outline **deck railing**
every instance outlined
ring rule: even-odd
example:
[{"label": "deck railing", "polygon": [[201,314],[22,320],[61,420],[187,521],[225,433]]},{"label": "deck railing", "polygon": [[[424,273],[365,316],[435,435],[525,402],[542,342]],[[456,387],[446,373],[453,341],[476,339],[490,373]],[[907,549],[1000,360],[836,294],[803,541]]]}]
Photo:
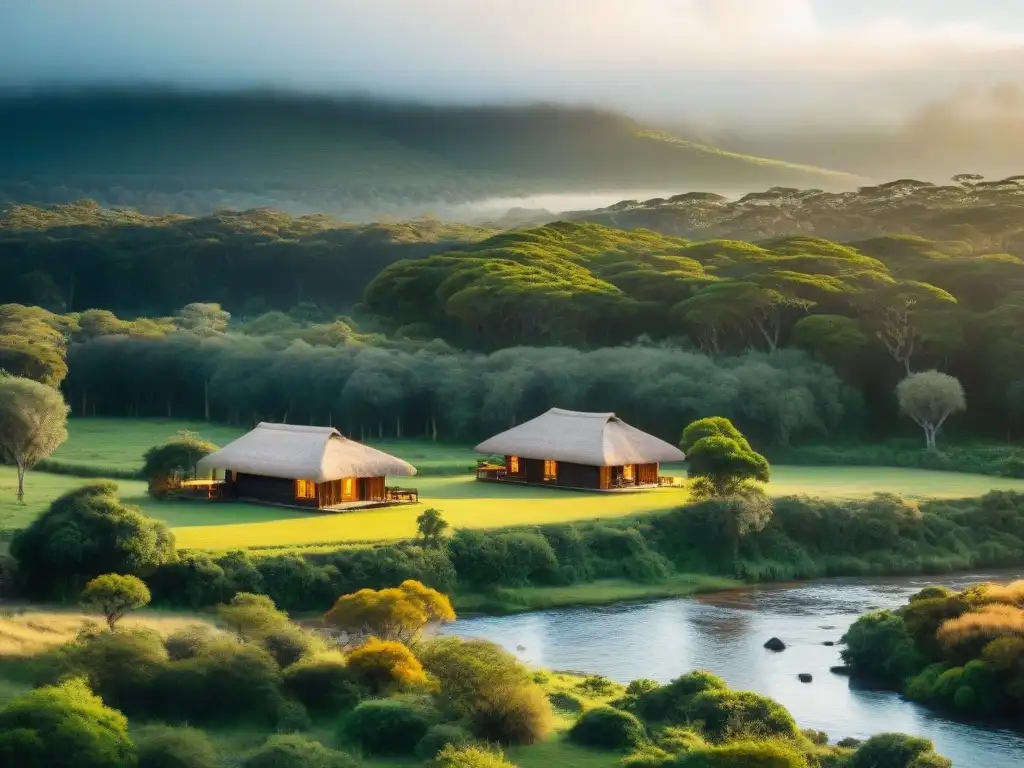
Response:
[{"label": "deck railing", "polygon": [[385,488],[385,500],[397,502],[418,502],[418,489],[412,488],[404,488],[395,486]]},{"label": "deck railing", "polygon": [[505,466],[483,464],[476,467],[476,475],[477,479],[490,480],[506,479],[508,473]]},{"label": "deck railing", "polygon": [[658,476],[658,487],[684,487],[684,478],[672,476]]}]

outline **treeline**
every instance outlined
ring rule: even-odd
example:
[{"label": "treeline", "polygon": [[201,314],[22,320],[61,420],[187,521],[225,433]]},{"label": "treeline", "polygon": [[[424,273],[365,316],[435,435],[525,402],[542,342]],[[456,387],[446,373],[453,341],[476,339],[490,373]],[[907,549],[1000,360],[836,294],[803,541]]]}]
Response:
[{"label": "treeline", "polygon": [[978,250],[1024,255],[1024,224],[1020,215],[1024,205],[1024,174],[989,180],[975,174],[957,174],[949,184],[937,184],[911,179],[901,179],[848,192],[837,192],[781,186],[748,194],[734,201],[710,192],[691,192],[643,201],[625,200],[600,210],[567,212],[564,217],[630,230],[644,228],[668,235],[704,240],[715,238],[754,240],[800,234],[847,242],[889,235],[912,235],[932,240],[963,242]]},{"label": "treeline", "polygon": [[298,217],[266,209],[235,212],[224,211],[195,218],[174,215],[148,216],[126,209],[104,209],[91,200],[46,209],[20,204],[0,212],[0,302],[40,305],[54,311],[67,312],[101,308],[128,315],[160,315],[197,300],[220,303],[238,315],[255,315],[272,309],[285,310],[305,301],[338,311],[348,309],[360,300],[363,288],[386,264],[454,249],[487,236],[487,230],[429,219],[404,222],[361,225],[345,224],[322,214]]},{"label": "treeline", "polygon": [[914,237],[886,236],[847,245],[812,237],[787,237],[756,243],[725,241],[690,242],[645,231],[626,232],[590,224],[559,223],[537,229],[501,234],[458,252],[399,262],[384,269],[366,289],[366,306],[400,333],[428,338],[439,337],[459,346],[493,349],[516,344],[616,345],[645,334],[720,356],[755,347],[769,352],[786,347],[803,348],[830,365],[853,387],[863,393],[870,414],[880,423],[891,413],[892,389],[898,377],[934,366],[962,380],[970,402],[986,404],[981,419],[994,437],[1008,420],[1019,421],[1024,354],[1024,261],[1014,255],[977,252],[966,243],[933,242]]},{"label": "treeline", "polygon": [[69,374],[63,385],[74,415],[194,418],[249,425],[261,420],[335,426],[351,437],[425,437],[463,442],[485,437],[556,406],[593,411],[614,411],[634,425],[676,442],[685,424],[707,415],[726,415],[761,442],[782,444],[830,432],[858,413],[857,399],[827,366],[794,349],[771,354],[752,351],[716,359],[679,349],[642,345],[583,351],[566,348],[511,348],[488,355],[458,352],[439,344],[397,350],[356,343],[316,347],[304,341],[230,334],[204,337],[187,331],[156,339],[104,336],[68,347]]}]

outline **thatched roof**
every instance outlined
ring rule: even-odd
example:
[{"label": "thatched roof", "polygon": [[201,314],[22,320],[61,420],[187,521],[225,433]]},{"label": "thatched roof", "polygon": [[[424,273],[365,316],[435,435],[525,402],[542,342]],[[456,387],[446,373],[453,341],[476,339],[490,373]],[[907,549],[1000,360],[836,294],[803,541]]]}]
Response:
[{"label": "thatched roof", "polygon": [[416,469],[405,461],[355,441],[346,438],[333,428],[281,424],[261,422],[256,428],[216,452],[205,457],[198,462],[198,469],[221,469],[279,478],[300,479],[323,482],[349,477],[408,476],[416,474]]},{"label": "thatched roof", "polygon": [[546,459],[595,466],[610,466],[681,461],[685,458],[684,453],[671,444],[629,425],[611,413],[589,413],[552,408],[544,414],[488,439],[475,448],[479,453],[502,454],[534,459]]}]

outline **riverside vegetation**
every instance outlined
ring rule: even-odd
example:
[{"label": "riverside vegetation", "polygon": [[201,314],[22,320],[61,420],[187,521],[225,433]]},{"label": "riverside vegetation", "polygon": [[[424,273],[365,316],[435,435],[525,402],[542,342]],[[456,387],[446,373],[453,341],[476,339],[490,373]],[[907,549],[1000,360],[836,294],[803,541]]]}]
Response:
[{"label": "riverside vegetation", "polygon": [[[895,768],[937,768],[950,765],[924,740],[893,733],[829,746],[827,734],[799,731],[790,714],[775,701],[754,693],[729,690],[721,679],[703,671],[686,674],[664,686],[642,679],[624,686],[602,678],[527,670],[510,654],[487,641],[423,636],[426,625],[455,619],[445,596],[409,580],[396,587],[343,594],[316,625],[339,635],[292,622],[267,596],[240,592],[205,616],[182,617],[177,627],[148,624],[146,616],[106,629],[79,616],[77,637],[43,632],[35,645],[0,649],[0,765],[57,768],[350,768],[418,764],[447,768],[562,766],[700,768],[867,768],[881,764]],[[28,613],[0,619],[4,629],[24,627]],[[105,574],[108,595],[119,577]],[[47,616],[40,615],[33,626],[46,627]]]},{"label": "riverside vegetation", "polygon": [[956,711],[967,716],[1019,723],[1024,710],[1024,581],[1005,584],[982,583],[959,592],[940,587],[928,587],[911,597],[907,605],[896,611],[877,611],[859,618],[844,636],[842,656],[854,676],[879,683],[903,693],[907,698],[941,709]]}]

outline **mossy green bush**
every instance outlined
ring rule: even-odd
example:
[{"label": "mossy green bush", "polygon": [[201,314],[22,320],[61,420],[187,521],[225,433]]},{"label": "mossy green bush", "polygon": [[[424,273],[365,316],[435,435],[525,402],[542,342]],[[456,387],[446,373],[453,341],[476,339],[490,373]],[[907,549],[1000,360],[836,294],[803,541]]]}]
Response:
[{"label": "mossy green bush", "polygon": [[136,745],[138,757],[138,768],[222,768],[221,758],[214,744],[203,731],[189,727],[174,727],[158,725],[147,725],[133,732],[132,738]]},{"label": "mossy green bush", "polygon": [[369,754],[413,754],[431,725],[432,715],[423,705],[399,699],[382,699],[363,702],[347,715],[342,724],[342,736]]},{"label": "mossy green bush", "polygon": [[361,762],[347,753],[331,749],[316,741],[296,734],[270,736],[264,744],[244,755],[239,762],[239,768],[360,768]]},{"label": "mossy green bush", "polygon": [[416,757],[424,761],[432,760],[448,745],[459,747],[471,746],[474,742],[473,736],[464,728],[458,725],[450,723],[444,723],[431,726],[417,744],[415,750]]},{"label": "mossy green bush", "polygon": [[591,747],[614,750],[627,750],[634,749],[648,740],[643,724],[633,714],[608,706],[599,706],[585,711],[576,721],[569,731],[569,738],[579,744]]}]

